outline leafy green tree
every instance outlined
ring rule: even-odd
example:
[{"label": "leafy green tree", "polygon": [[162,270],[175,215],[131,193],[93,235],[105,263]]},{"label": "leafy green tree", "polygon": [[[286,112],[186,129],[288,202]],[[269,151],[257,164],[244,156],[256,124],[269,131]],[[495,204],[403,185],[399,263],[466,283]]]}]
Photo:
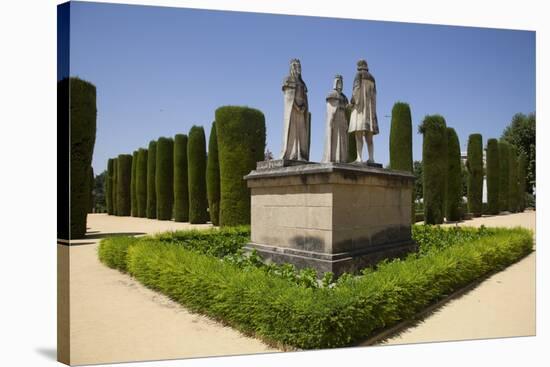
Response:
[{"label": "leafy green tree", "polygon": [[445,119],[440,115],[429,115],[424,118],[422,123],[419,127],[419,132],[423,134],[423,149],[422,153],[423,161],[423,187],[424,209],[424,220],[426,224],[439,224],[443,223],[444,215],[444,202],[446,185],[447,167],[447,148],[446,125]]},{"label": "leafy green tree", "polygon": [[461,158],[460,145],[458,136],[453,128],[447,127],[447,186],[447,193],[445,197],[446,201],[446,217],[447,221],[459,221],[461,216],[460,209],[462,198]]},{"label": "leafy green tree", "polygon": [[188,137],[184,134],[176,134],[174,140],[174,220],[177,222],[185,222],[189,221],[189,198],[188,175],[188,158],[187,154],[188,144]]},{"label": "leafy green tree", "polygon": [[212,124],[209,141],[207,163],[207,170],[206,174],[207,182],[207,193],[209,205],[209,212],[211,221],[213,225],[218,226],[219,224],[220,196],[220,177],[219,160],[216,129],[216,125],[214,121]]},{"label": "leafy green tree", "polygon": [[140,217],[145,218],[147,213],[147,176],[148,154],[148,150],[143,148],[139,148],[137,156],[136,169],[136,180],[135,187],[137,199],[136,201],[137,207],[137,216]]},{"label": "leafy green tree", "polygon": [[187,145],[188,173],[189,203],[189,222],[193,224],[207,223],[209,215],[207,211],[208,205],[206,190],[206,144],[204,130],[202,126],[192,126],[189,132],[188,147]]},{"label": "leafy green tree", "polygon": [[128,154],[119,154],[117,161],[117,215],[122,216],[129,216],[131,213],[131,175],[132,159],[132,155]]},{"label": "leafy green tree", "polygon": [[527,163],[527,159],[525,153],[520,153],[519,157],[518,172],[518,208],[520,212],[524,212],[526,205],[526,194],[527,196],[526,187]]},{"label": "leafy green tree", "polygon": [[420,201],[423,197],[423,168],[422,161],[414,161],[413,164],[413,173],[415,177],[415,189],[414,187],[415,195],[415,201]]},{"label": "leafy green tree", "polygon": [[515,146],[510,146],[509,155],[509,182],[508,193],[509,197],[508,204],[508,210],[513,213],[517,212],[519,209],[519,202],[518,198],[519,194],[518,187],[518,159],[517,150]]},{"label": "leafy green tree", "polygon": [[95,212],[100,213],[105,213],[107,209],[106,204],[106,194],[105,190],[107,178],[107,170],[104,170],[103,172],[95,176],[94,181],[93,193],[94,197],[94,208]]},{"label": "leafy green tree", "polygon": [[531,113],[526,115],[522,113],[519,113],[514,115],[511,122],[504,130],[502,134],[501,139],[516,147],[518,154],[524,154],[528,160],[527,164],[526,181],[526,188],[529,193],[533,193],[533,185],[536,180],[536,113]]},{"label": "leafy green tree", "polygon": [[498,141],[495,139],[489,139],[487,143],[486,163],[487,169],[487,197],[488,213],[495,215],[500,212],[499,195],[499,185],[500,169],[499,150]]},{"label": "leafy green tree", "polygon": [[155,182],[157,207],[157,219],[162,220],[168,220],[172,219],[173,211],[173,197],[174,193],[173,188],[173,141],[171,138],[161,137],[157,140],[156,149],[156,178]]},{"label": "leafy green tree", "polygon": [[477,217],[482,216],[483,172],[483,157],[482,138],[481,134],[471,134],[468,141],[467,158],[466,166],[468,173],[468,211]]},{"label": "leafy green tree", "polygon": [[156,218],[157,205],[156,194],[156,183],[155,185],[156,177],[156,147],[157,143],[153,140],[154,141],[150,141],[148,148],[147,173],[147,218],[152,219]]},{"label": "leafy green tree", "polygon": [[138,215],[138,208],[136,188],[136,178],[137,174],[136,167],[138,159],[138,152],[136,149],[133,153],[132,158],[131,181],[131,216],[133,217],[137,217]]},{"label": "leafy green tree", "polygon": [[499,143],[499,166],[500,170],[499,187],[499,193],[500,211],[509,211],[509,178],[510,148],[510,144],[505,141],[501,140]]}]

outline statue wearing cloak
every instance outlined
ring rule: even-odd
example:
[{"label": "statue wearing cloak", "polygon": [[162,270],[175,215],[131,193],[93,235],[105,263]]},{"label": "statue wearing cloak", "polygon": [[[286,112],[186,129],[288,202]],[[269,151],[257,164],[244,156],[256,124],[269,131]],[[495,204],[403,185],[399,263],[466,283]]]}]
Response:
[{"label": "statue wearing cloak", "polygon": [[356,142],[357,156],[355,162],[363,162],[362,158],[363,140],[366,140],[369,155],[368,162],[374,163],[373,144],[373,136],[379,133],[378,121],[376,111],[376,86],[374,77],[369,72],[368,65],[365,60],[359,60],[357,64],[357,72],[354,80],[352,96],[350,103],[351,109],[351,113],[349,127],[349,131],[354,133]]},{"label": "statue wearing cloak", "polygon": [[348,98],[342,93],[343,85],[343,81],[341,75],[336,75],[334,82],[334,89],[329,94],[326,99],[327,105],[325,140],[325,147],[322,162],[347,162],[348,158],[348,124],[346,116],[346,108],[348,104]]},{"label": "statue wearing cloak", "polygon": [[309,116],[308,109],[307,88],[301,76],[301,67],[299,59],[292,59],[290,66],[290,75],[285,78],[282,88],[284,95],[284,131],[283,140],[282,159],[309,161]]}]

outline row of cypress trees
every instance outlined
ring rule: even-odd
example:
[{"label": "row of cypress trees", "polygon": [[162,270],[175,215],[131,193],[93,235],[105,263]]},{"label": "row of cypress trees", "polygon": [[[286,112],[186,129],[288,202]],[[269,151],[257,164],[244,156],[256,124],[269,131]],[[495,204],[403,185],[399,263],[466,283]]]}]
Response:
[{"label": "row of cypress trees", "polygon": [[[497,214],[503,211],[517,212],[525,210],[525,181],[527,160],[525,156],[518,156],[517,150],[512,146],[504,141],[499,142],[495,139],[489,139],[486,150],[486,168],[483,162],[483,146],[481,134],[470,134],[468,142],[466,168],[468,173],[467,182],[467,197],[468,211],[475,216],[481,216],[484,210],[482,201],[484,170],[486,169],[487,189],[487,214]],[[448,221],[456,221],[461,219],[461,181],[460,144],[455,130],[447,126],[444,117],[440,115],[427,115],[419,127],[419,132],[423,134],[423,148],[422,152],[423,172],[424,221],[428,224],[442,224],[445,218]],[[401,154],[392,152],[391,148],[392,144],[390,139],[390,156]],[[394,116],[392,112],[392,130]]]},{"label": "row of cypress trees", "polygon": [[206,140],[203,126],[192,126],[188,135],[178,134],[173,138],[160,137],[157,141],[151,141],[147,149],[141,148],[132,155],[120,155],[116,158],[109,159],[106,183],[107,210],[110,215],[128,215],[163,220],[173,219],[178,222],[205,223],[209,220],[215,225],[237,225],[250,223],[250,193],[242,177],[255,168],[256,162],[262,160],[265,148],[265,118],[261,111],[247,107],[235,106],[222,106],[215,111],[216,120],[212,125],[208,148],[208,158],[206,152]]}]

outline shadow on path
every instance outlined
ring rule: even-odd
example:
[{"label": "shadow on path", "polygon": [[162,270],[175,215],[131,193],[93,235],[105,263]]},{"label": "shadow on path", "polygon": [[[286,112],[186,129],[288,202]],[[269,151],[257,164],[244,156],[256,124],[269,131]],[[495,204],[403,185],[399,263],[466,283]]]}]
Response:
[{"label": "shadow on path", "polygon": [[105,233],[98,233],[88,232],[85,237],[84,239],[99,239],[108,237],[129,236],[137,236],[147,234],[144,232],[125,232]]}]

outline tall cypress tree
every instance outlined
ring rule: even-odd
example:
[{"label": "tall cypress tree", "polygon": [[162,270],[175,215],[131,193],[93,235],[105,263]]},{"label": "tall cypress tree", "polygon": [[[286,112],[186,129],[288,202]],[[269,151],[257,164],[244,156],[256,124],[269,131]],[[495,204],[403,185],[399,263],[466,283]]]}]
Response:
[{"label": "tall cypress tree", "polygon": [[188,149],[187,153],[188,163],[188,176],[189,198],[189,222],[195,224],[206,223],[208,219],[207,205],[208,206],[206,191],[206,144],[204,130],[201,126],[194,126],[189,130]]},{"label": "tall cypress tree", "polygon": [[172,219],[173,211],[173,197],[174,193],[173,188],[173,139],[162,137],[157,140],[156,155],[156,179],[155,183],[156,187],[157,213],[157,219],[162,220],[168,220]]},{"label": "tall cypress tree", "polygon": [[455,130],[453,128],[447,127],[447,177],[446,188],[447,192],[445,197],[446,201],[446,215],[447,221],[456,221],[460,220],[460,205],[462,197],[462,180],[461,171],[460,148],[459,140]]},{"label": "tall cypress tree", "polygon": [[487,191],[488,213],[495,215],[500,212],[499,195],[499,181],[500,171],[499,148],[497,139],[489,139],[487,143],[486,161],[487,173]]},{"label": "tall cypress tree", "polygon": [[210,218],[213,225],[218,226],[219,224],[220,196],[220,180],[219,161],[217,140],[216,125],[213,121],[210,134],[208,150],[207,165],[207,192]]},{"label": "tall cypress tree", "polygon": [[527,159],[526,154],[522,152],[519,156],[518,177],[518,208],[520,212],[524,211],[526,206],[525,199],[527,185],[526,181],[527,171]]},{"label": "tall cypress tree", "polygon": [[113,185],[112,194],[113,210],[113,214],[115,215],[119,215],[118,212],[117,195],[118,197],[118,158],[114,158],[113,161]]},{"label": "tall cypress tree", "polygon": [[[393,105],[390,133],[390,169],[401,170],[413,173],[412,138],[412,121],[410,108],[407,103],[398,102]],[[414,187],[411,191],[411,221],[415,222],[415,213],[414,200],[415,194]]]},{"label": "tall cypress tree", "polygon": [[422,153],[423,161],[423,187],[424,209],[424,220],[426,224],[439,224],[443,223],[444,215],[443,207],[444,209],[445,185],[447,172],[447,149],[446,126],[445,119],[440,115],[429,115],[424,118],[423,122],[419,127],[419,132],[423,134],[423,149]]},{"label": "tall cypress tree", "polygon": [[266,130],[265,123],[265,118],[262,112],[256,109],[238,106],[224,106],[217,109],[215,114],[220,170],[220,226],[228,226],[246,224],[250,224],[250,192],[243,177],[256,167],[256,162],[263,160],[263,153],[265,149]]},{"label": "tall cypress tree", "polygon": [[150,141],[148,148],[147,173],[147,218],[154,219],[156,218],[157,205],[156,198],[156,187],[155,183],[156,177],[156,141]]},{"label": "tall cypress tree", "polygon": [[105,182],[105,197],[107,209],[107,212],[109,215],[113,215],[113,200],[112,202],[113,194],[112,192],[113,188],[113,160],[111,157],[108,161],[107,168],[108,166],[107,172],[107,176]]},{"label": "tall cypress tree", "polygon": [[83,238],[86,232],[87,214],[89,210],[89,197],[90,187],[89,170],[91,165],[96,136],[96,119],[97,115],[96,100],[96,87],[91,83],[81,79],[72,77],[58,82],[58,88],[66,92],[69,88],[70,138],[70,187],[70,229],[63,223],[59,226],[61,238],[69,239]]},{"label": "tall cypress tree", "polygon": [[509,194],[508,206],[508,210],[513,213],[517,212],[519,208],[518,201],[518,160],[517,149],[512,145],[510,145],[509,154],[509,186],[508,190]]},{"label": "tall cypress tree", "polygon": [[90,182],[89,193],[89,200],[88,204],[89,208],[88,211],[89,213],[93,213],[94,207],[94,195],[93,191],[95,184],[95,178],[93,168],[91,165],[89,168],[89,178]]},{"label": "tall cypress tree", "polygon": [[510,145],[502,139],[499,143],[499,160],[500,166],[499,189],[499,193],[500,211],[508,211],[509,207],[509,160],[510,162],[509,153],[509,149]]},{"label": "tall cypress tree", "polygon": [[188,179],[188,160],[187,153],[188,137],[184,134],[176,134],[174,140],[174,220],[177,222],[185,222],[189,221],[189,202]]},{"label": "tall cypress tree", "polygon": [[468,141],[467,160],[466,166],[468,171],[468,209],[474,216],[478,217],[482,215],[483,174],[483,159],[482,138],[481,134],[471,134]]},{"label": "tall cypress tree", "polygon": [[132,162],[131,181],[131,216],[133,217],[137,217],[138,215],[137,192],[136,194],[136,177],[137,175],[136,168],[138,157],[138,152],[137,150],[133,152]]},{"label": "tall cypress tree", "polygon": [[136,170],[136,192],[137,216],[140,217],[145,218],[147,213],[147,175],[148,153],[147,149],[140,148],[137,155]]},{"label": "tall cypress tree", "polygon": [[117,214],[120,216],[129,216],[131,213],[131,175],[132,159],[132,155],[128,154],[122,154],[118,156],[117,171]]}]

